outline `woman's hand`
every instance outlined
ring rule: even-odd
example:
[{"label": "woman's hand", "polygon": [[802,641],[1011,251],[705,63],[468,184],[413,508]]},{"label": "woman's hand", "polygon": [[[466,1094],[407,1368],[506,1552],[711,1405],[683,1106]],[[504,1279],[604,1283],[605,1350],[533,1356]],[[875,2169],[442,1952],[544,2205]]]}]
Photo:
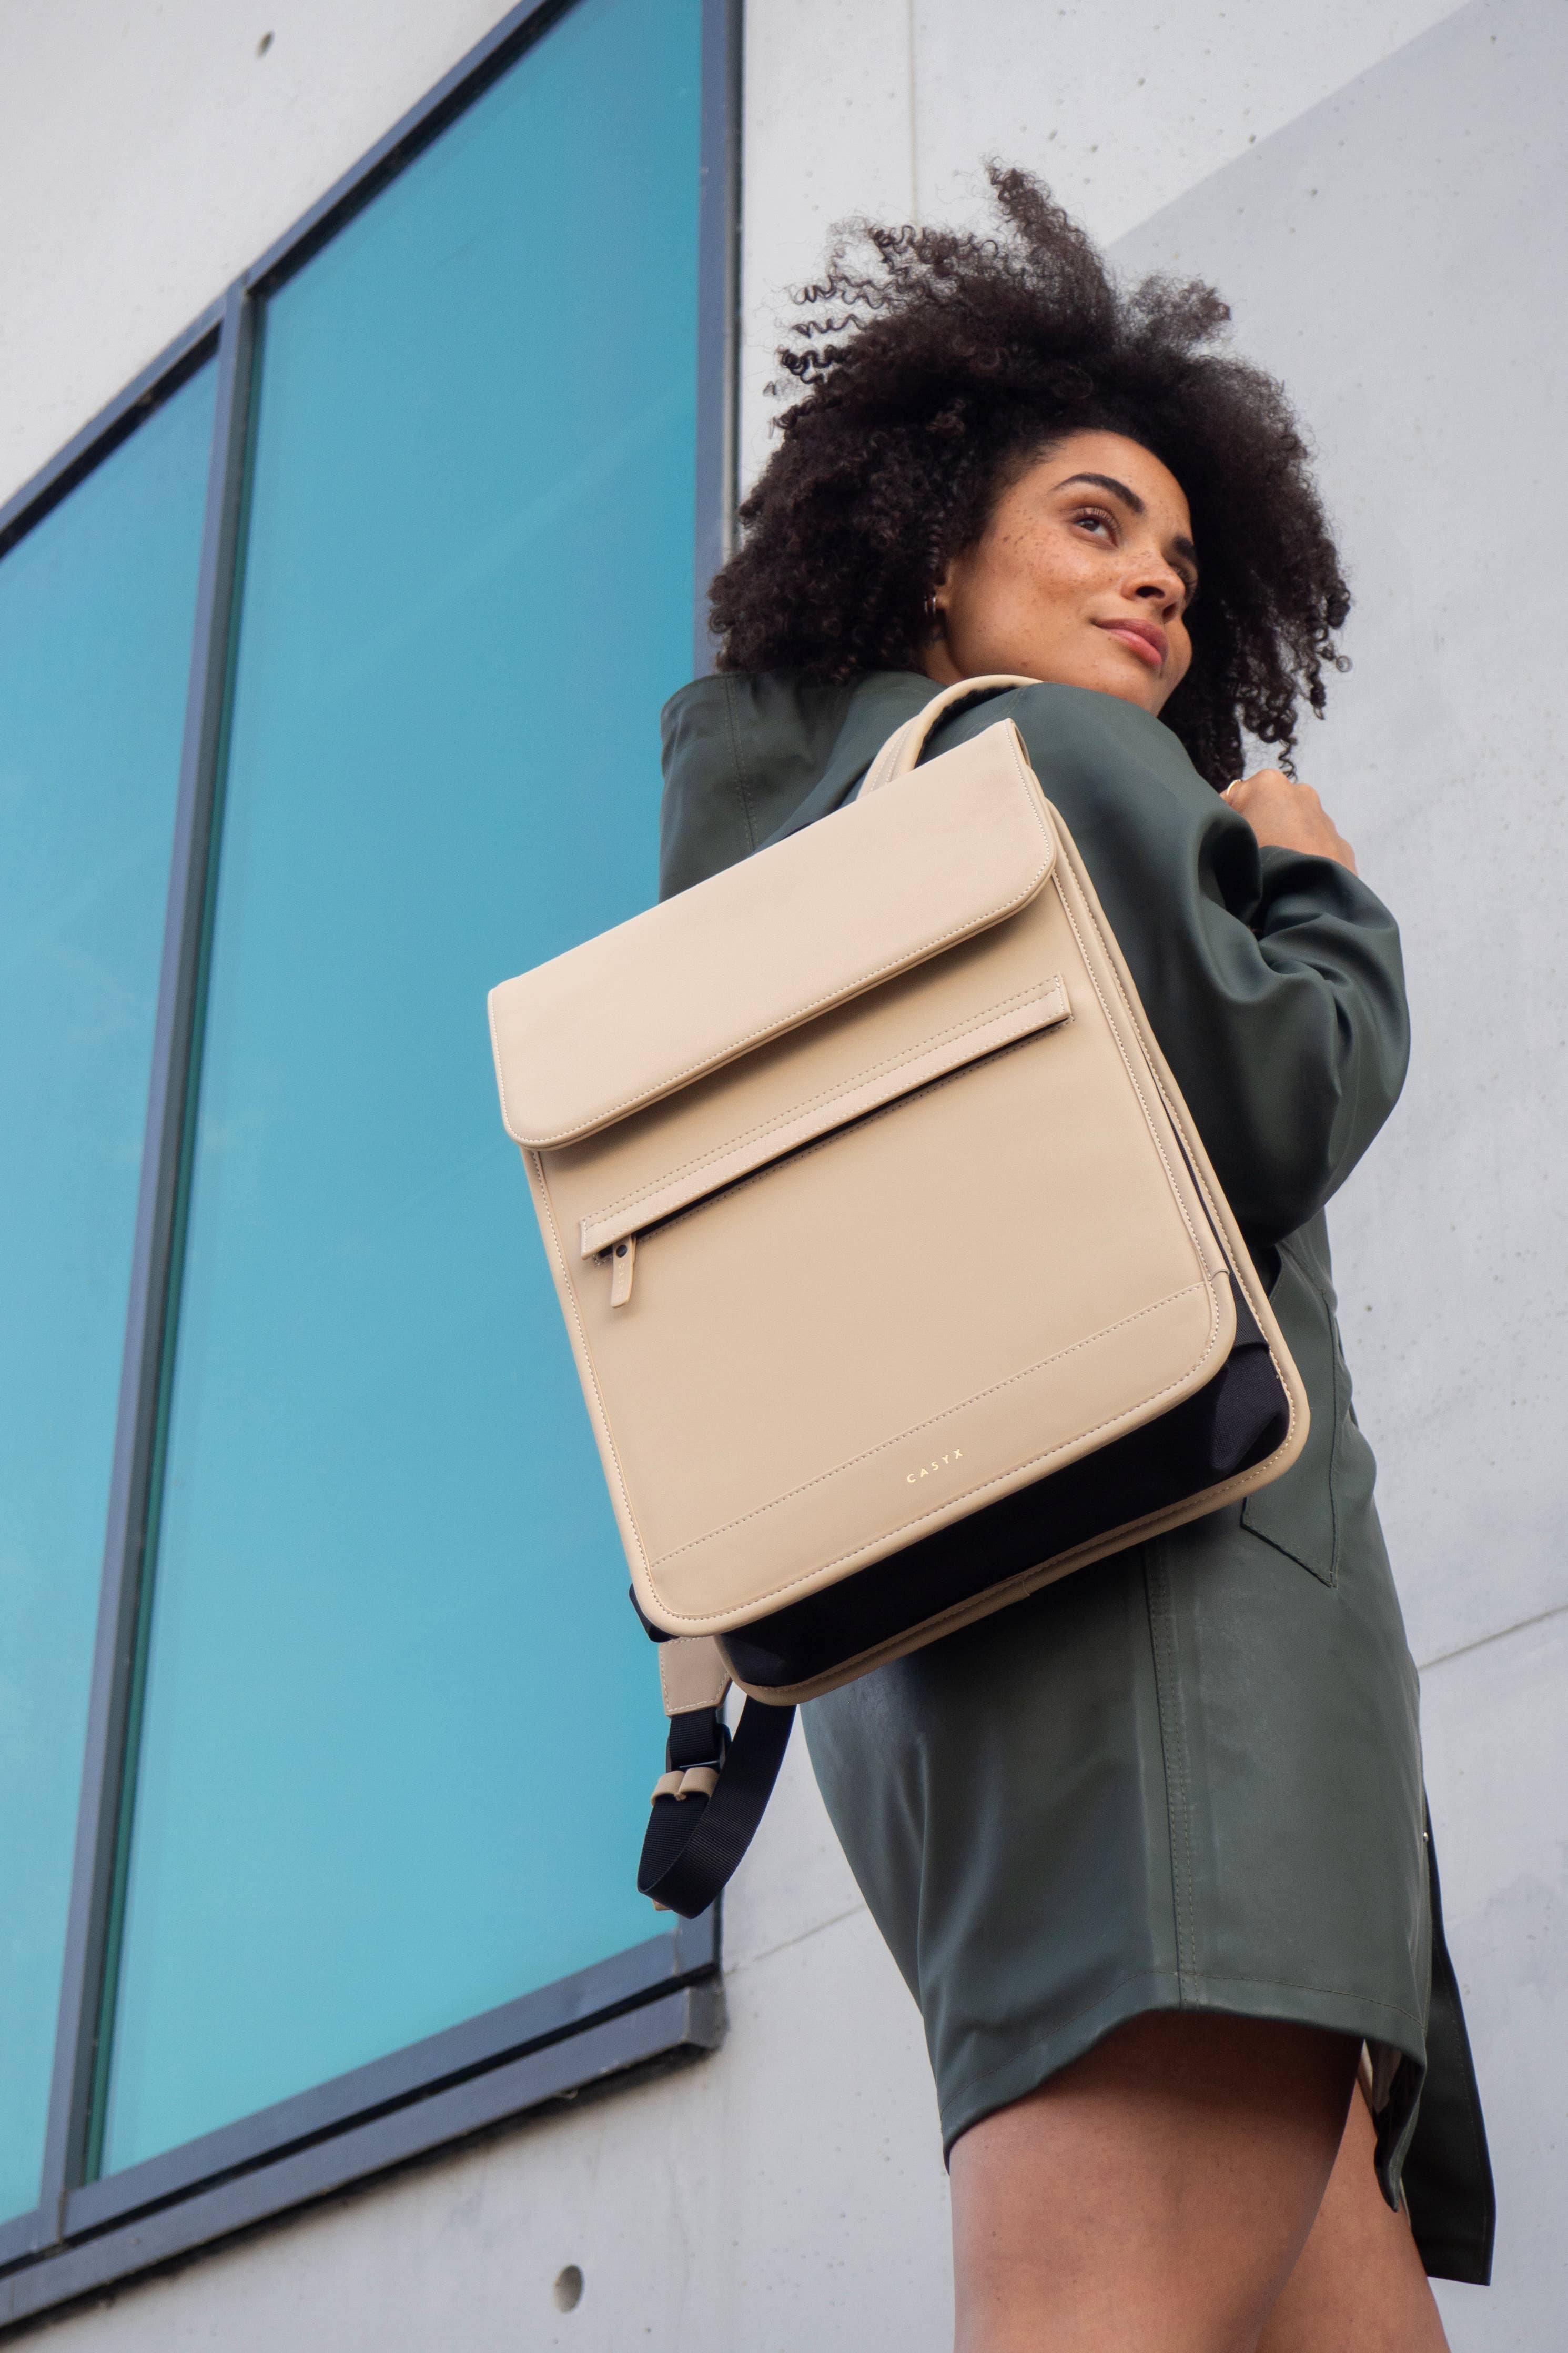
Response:
[{"label": "woman's hand", "polygon": [[1290,778],[1277,769],[1266,769],[1231,784],[1221,797],[1250,823],[1260,846],[1278,846],[1306,854],[1327,858],[1356,872],[1354,850],[1335,828],[1313,787]]}]

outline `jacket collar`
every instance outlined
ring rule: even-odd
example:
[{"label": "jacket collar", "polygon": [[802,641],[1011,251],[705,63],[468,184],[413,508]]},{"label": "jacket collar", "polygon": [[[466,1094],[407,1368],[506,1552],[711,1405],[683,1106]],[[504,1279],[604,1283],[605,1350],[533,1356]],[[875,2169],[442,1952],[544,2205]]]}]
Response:
[{"label": "jacket collar", "polygon": [[786,673],[720,673],[694,681],[671,699],[661,717],[665,788],[661,818],[660,896],[669,895],[816,821],[851,798],[886,737],[925,705],[933,689],[923,673],[876,672],[847,686],[822,686]]}]

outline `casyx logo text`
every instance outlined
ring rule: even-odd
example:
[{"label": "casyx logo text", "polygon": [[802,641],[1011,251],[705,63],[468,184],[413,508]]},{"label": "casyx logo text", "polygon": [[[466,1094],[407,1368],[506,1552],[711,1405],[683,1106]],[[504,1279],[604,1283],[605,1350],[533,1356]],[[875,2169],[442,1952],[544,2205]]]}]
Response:
[{"label": "casyx logo text", "polygon": [[956,1448],[906,1475],[906,1483],[914,1483],[938,1474],[946,1467],[963,1459],[962,1448]]}]

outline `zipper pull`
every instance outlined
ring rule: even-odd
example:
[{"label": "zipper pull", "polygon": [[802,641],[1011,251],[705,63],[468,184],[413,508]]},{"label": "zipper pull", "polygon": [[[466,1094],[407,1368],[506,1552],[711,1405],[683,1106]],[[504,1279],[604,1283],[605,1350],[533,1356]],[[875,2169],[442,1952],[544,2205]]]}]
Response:
[{"label": "zipper pull", "polygon": [[610,1302],[612,1308],[620,1307],[626,1303],[631,1296],[637,1237],[634,1234],[613,1245],[611,1251],[612,1281]]}]

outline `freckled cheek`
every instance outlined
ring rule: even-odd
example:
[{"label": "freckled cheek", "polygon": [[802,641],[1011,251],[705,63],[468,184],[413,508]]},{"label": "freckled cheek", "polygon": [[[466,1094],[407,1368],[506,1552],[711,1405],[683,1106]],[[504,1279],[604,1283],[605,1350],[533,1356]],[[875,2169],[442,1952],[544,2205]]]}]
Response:
[{"label": "freckled cheek", "polygon": [[1046,551],[1036,548],[1018,568],[1017,579],[1040,607],[1050,608],[1064,624],[1079,617],[1084,604],[1101,586],[1094,568],[1056,549]]}]

